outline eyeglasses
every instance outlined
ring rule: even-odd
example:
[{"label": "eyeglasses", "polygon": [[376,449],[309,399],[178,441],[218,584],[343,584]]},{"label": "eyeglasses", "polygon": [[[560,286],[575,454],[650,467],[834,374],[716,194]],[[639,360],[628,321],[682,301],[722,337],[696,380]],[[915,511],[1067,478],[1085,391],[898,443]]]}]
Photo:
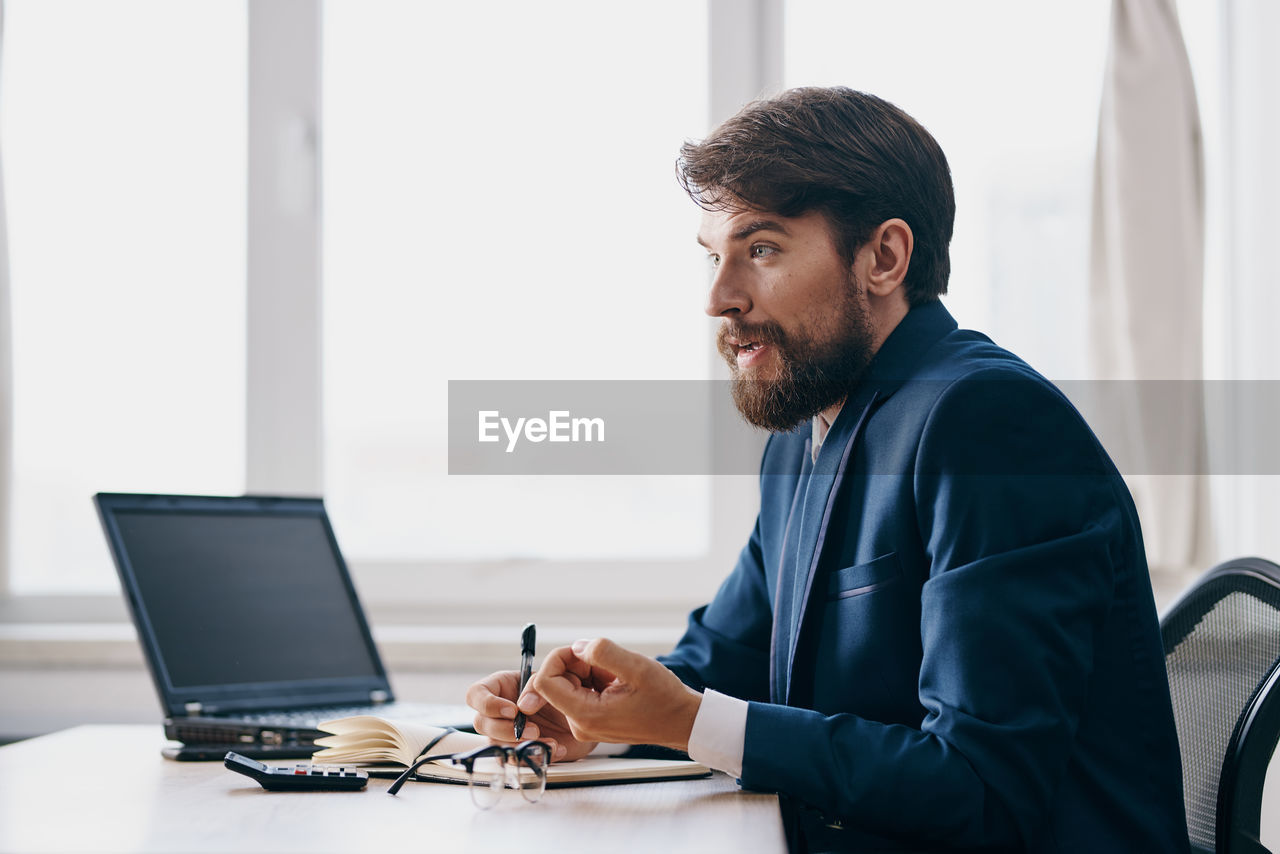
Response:
[{"label": "eyeglasses", "polygon": [[537,741],[526,741],[514,747],[496,744],[490,744],[462,754],[448,754],[420,757],[395,780],[387,791],[393,795],[426,763],[448,759],[455,765],[461,765],[466,771],[469,791],[474,804],[481,809],[489,809],[497,803],[506,787],[519,789],[524,799],[535,804],[545,791],[551,754],[548,744]]}]

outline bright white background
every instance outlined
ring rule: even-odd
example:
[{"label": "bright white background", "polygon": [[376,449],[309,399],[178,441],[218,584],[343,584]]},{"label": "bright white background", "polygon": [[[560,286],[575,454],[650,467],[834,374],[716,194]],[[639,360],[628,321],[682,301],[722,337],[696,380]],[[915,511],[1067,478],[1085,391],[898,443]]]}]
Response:
[{"label": "bright white background", "polygon": [[9,585],[13,593],[106,591],[119,589],[90,499],[96,491],[167,491],[223,494],[243,491],[245,402],[244,283],[245,257],[246,13],[244,5],[223,0],[14,0],[6,3],[0,116],[11,265],[14,366],[14,470]]},{"label": "bright white background", "polygon": [[[745,535],[748,520],[715,514],[708,481],[694,478],[446,478],[444,404],[448,378],[704,378],[713,370],[709,322],[700,314],[707,273],[692,238],[698,213],[674,185],[672,166],[678,144],[708,130],[706,6],[674,0],[637,6],[577,2],[547,13],[528,6],[329,0],[323,16],[323,480],[340,539],[353,562],[592,560],[606,570],[633,559],[689,559],[706,553],[709,529],[725,540]],[[8,0],[0,98],[11,256],[15,375],[15,471],[9,588],[12,593],[113,592],[117,586],[88,497],[96,490],[237,493],[245,485],[245,4],[214,0]],[[1086,377],[1083,354],[1090,169],[1108,21],[1106,0],[1071,3],[791,0],[784,5],[785,85],[840,83],[878,93],[912,112],[939,138],[952,164],[958,200],[950,306],[962,324],[983,329],[1054,379]],[[1229,375],[1221,215],[1220,6],[1210,0],[1179,2],[1206,127],[1210,240],[1206,284],[1206,364],[1210,376]],[[1227,542],[1228,551],[1263,551],[1266,531],[1249,529]],[[1218,500],[1220,528],[1240,523]]]},{"label": "bright white background", "polygon": [[957,201],[956,228],[951,246],[952,274],[946,304],[962,326],[982,330],[1053,379],[1085,379],[1086,310],[1091,173],[1111,6],[1109,0],[1048,4],[1009,0],[963,3],[940,0],[901,0],[891,3],[788,0],[786,85],[846,85],[880,95],[913,115],[935,136],[950,161]]},{"label": "bright white background", "polygon": [[675,182],[674,161],[681,140],[705,134],[707,122],[706,4],[674,0],[631,5],[580,1],[548,7],[527,3],[443,4],[333,0],[325,5],[323,57],[324,115],[325,490],[328,503],[349,554],[376,559],[580,559],[696,557],[707,549],[709,482],[695,477],[464,477],[447,475],[447,381],[465,379],[706,379],[711,369],[710,335],[703,308],[705,257],[693,241],[699,214]]}]

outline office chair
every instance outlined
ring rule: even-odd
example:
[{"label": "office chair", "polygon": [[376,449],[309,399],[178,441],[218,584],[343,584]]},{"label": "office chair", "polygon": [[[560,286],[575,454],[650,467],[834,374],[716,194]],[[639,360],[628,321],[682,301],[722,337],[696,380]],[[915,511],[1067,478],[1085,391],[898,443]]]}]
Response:
[{"label": "office chair", "polygon": [[1280,732],[1280,565],[1258,558],[1241,558],[1216,565],[1184,593],[1160,620],[1182,763],[1185,805],[1192,851],[1196,854],[1270,854],[1259,838],[1264,779]]}]

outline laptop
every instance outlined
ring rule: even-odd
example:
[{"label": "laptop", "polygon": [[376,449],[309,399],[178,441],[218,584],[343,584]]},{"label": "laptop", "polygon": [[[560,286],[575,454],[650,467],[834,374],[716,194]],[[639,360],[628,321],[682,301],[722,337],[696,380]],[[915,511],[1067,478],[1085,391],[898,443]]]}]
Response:
[{"label": "laptop", "polygon": [[101,493],[93,497],[164,713],[166,736],[182,745],[164,750],[171,759],[221,759],[229,749],[255,758],[311,756],[320,721],[362,713],[464,728],[471,715],[465,706],[397,703],[321,499],[259,496],[229,497]]}]

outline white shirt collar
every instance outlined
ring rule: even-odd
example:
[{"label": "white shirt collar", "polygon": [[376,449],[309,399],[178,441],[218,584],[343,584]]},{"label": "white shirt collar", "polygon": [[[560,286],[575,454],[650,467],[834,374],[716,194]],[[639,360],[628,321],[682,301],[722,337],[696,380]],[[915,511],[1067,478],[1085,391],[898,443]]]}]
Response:
[{"label": "white shirt collar", "polygon": [[815,463],[821,447],[832,425],[842,409],[843,402],[813,416],[812,423],[811,460]]}]

